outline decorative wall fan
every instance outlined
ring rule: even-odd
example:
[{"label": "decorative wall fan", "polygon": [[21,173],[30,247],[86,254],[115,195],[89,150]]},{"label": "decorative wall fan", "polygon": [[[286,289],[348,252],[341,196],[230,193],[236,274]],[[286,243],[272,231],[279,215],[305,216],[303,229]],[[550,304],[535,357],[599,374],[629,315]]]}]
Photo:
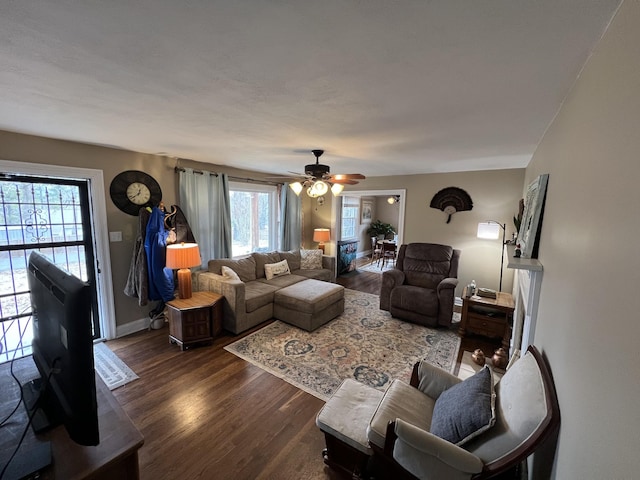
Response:
[{"label": "decorative wall fan", "polygon": [[444,212],[448,215],[447,222],[445,223],[450,223],[452,214],[461,211],[473,210],[473,203],[471,198],[467,192],[457,187],[448,187],[437,192],[431,200],[430,207],[442,210]]},{"label": "decorative wall fan", "polygon": [[345,185],[356,185],[358,181],[366,178],[364,175],[355,173],[353,174],[331,174],[329,165],[319,164],[319,159],[325,150],[316,149],[311,151],[316,158],[316,162],[305,166],[304,177],[297,181],[290,184],[290,186],[297,196],[305,188],[309,196],[315,198],[326,194],[330,188],[334,196],[341,193]]}]

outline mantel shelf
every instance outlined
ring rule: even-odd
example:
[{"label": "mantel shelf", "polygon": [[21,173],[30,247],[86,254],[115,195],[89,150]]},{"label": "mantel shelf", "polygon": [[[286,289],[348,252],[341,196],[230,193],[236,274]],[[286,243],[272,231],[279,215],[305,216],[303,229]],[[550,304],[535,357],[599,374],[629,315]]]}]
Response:
[{"label": "mantel shelf", "polygon": [[542,271],[543,267],[539,260],[535,259],[523,258],[518,258],[514,257],[515,245],[506,245],[507,249],[508,263],[507,268],[524,270],[535,271]]}]

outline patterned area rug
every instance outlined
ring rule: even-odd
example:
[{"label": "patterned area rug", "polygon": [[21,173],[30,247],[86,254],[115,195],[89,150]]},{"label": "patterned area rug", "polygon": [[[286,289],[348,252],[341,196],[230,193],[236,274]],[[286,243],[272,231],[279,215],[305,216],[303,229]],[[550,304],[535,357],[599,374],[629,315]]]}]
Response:
[{"label": "patterned area rug", "polygon": [[357,270],[378,273],[382,273],[385,271],[393,269],[396,263],[388,261],[383,268],[382,266],[382,262],[379,263],[377,262],[370,263],[357,267]]},{"label": "patterned area rug", "polygon": [[414,362],[423,359],[453,373],[461,340],[455,332],[445,329],[431,329],[392,318],[389,313],[379,310],[379,296],[345,289],[345,310],[343,314],[315,331],[308,332],[282,322],[277,321],[225,347],[228,351],[315,396],[326,401],[345,378],[351,378],[384,391],[394,378],[409,382]]},{"label": "patterned area rug", "polygon": [[109,389],[112,390],[138,378],[140,378],[114,353],[113,353],[105,343],[101,342],[94,345],[94,363],[95,369]]}]

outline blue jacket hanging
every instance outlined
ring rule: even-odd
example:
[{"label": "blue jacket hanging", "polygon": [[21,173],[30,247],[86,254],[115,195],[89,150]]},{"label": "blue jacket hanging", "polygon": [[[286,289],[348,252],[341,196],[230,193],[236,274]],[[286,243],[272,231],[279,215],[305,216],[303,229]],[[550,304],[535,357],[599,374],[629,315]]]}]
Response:
[{"label": "blue jacket hanging", "polygon": [[154,207],[148,220],[144,246],[148,265],[149,287],[149,299],[154,300],[171,301],[174,297],[174,291],[173,270],[165,268],[166,262],[166,248],[169,231],[165,229],[164,220],[165,212],[157,207]]}]

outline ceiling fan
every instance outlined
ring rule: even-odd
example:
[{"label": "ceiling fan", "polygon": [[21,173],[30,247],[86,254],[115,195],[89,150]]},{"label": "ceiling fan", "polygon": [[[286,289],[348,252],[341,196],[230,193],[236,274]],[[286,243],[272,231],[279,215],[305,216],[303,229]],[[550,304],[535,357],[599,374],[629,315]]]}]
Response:
[{"label": "ceiling fan", "polygon": [[354,185],[358,183],[358,180],[362,180],[366,178],[363,174],[331,174],[329,165],[319,164],[319,159],[325,150],[315,149],[311,151],[316,158],[316,162],[305,166],[304,179],[291,183],[290,186],[297,196],[306,187],[307,193],[310,197],[319,197],[326,194],[330,188],[334,196],[341,193],[345,185]]}]

